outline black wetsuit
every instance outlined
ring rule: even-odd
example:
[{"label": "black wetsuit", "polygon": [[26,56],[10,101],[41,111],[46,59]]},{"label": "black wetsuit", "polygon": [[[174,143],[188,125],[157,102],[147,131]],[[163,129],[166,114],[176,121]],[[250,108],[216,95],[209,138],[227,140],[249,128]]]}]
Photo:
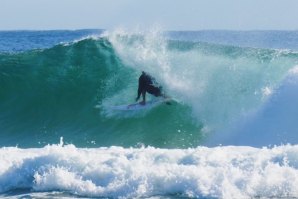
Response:
[{"label": "black wetsuit", "polygon": [[147,92],[157,97],[162,96],[162,88],[160,86],[156,85],[156,83],[153,78],[149,75],[143,72],[141,76],[139,77],[139,81],[138,94],[137,98],[138,100],[141,94],[144,96],[146,93]]}]

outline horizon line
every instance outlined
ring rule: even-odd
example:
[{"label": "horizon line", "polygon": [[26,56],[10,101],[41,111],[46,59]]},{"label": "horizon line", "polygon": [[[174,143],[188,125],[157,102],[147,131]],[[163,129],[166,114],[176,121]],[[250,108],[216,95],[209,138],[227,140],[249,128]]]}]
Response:
[{"label": "horizon line", "polygon": [[[211,31],[231,31],[229,32],[238,31],[245,32],[270,31],[286,31],[291,32],[298,31],[298,29],[196,29],[187,29],[185,30],[161,30],[164,32],[192,32]],[[0,29],[1,32],[5,32],[24,31],[101,31],[112,30],[114,29],[96,28],[76,28],[74,29],[58,28],[56,29]],[[132,30],[134,29],[132,28],[131,28]]]}]

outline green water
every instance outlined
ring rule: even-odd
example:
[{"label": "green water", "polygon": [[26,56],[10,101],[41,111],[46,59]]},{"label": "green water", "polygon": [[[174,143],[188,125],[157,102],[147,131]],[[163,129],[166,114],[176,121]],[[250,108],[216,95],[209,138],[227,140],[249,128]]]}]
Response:
[{"label": "green water", "polygon": [[[0,146],[11,146],[32,147],[57,142],[62,135],[67,143],[72,143],[80,147],[92,147],[116,145],[127,146],[135,146],[141,144],[163,147],[169,147],[182,146],[187,147],[199,144],[201,125],[193,121],[189,107],[176,103],[170,106],[164,105],[155,108],[143,114],[128,115],[121,113],[113,113],[113,116],[105,116],[102,107],[98,108],[103,100],[112,96],[116,93],[123,92],[131,96],[131,99],[127,99],[126,103],[133,103],[137,86],[138,72],[124,65],[114,51],[110,43],[105,39],[96,40],[89,39],[68,45],[59,45],[49,49],[32,51],[16,54],[0,54],[0,82],[1,86],[0,97],[0,123]],[[134,88],[126,89],[129,84]]]}]

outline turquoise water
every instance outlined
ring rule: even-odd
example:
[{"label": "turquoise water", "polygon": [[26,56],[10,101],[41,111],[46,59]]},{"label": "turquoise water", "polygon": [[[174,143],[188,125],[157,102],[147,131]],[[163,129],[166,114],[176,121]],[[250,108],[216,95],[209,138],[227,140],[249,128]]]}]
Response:
[{"label": "turquoise water", "polygon": [[[193,123],[189,108],[184,105],[176,104],[170,107],[166,106],[161,106],[141,116],[127,116],[121,112],[112,117],[105,116],[102,108],[96,108],[102,101],[118,92],[125,92],[132,96],[125,103],[132,103],[136,95],[138,71],[134,71],[125,65],[116,54],[110,42],[103,37],[97,40],[87,39],[67,45],[60,45],[41,51],[37,50],[16,54],[2,54],[1,59],[1,119],[1,146],[13,146],[17,145],[24,147],[40,146],[49,143],[55,143],[62,136],[69,142],[83,147],[88,146],[108,146],[113,145],[134,146],[139,143],[158,146],[183,146],[186,135],[193,134],[200,129],[200,125]],[[199,136],[197,135],[195,140],[188,138],[187,146],[197,145]],[[119,101],[123,100],[119,95]],[[129,83],[131,88],[127,89]],[[179,128],[181,132],[177,132]]]},{"label": "turquoise water", "polygon": [[[151,197],[231,198],[260,197],[297,197],[296,183],[298,174],[296,157],[298,140],[296,118],[298,56],[295,45],[286,46],[297,32],[229,32],[225,31],[183,32],[135,32],[84,30],[86,31],[1,32],[0,53],[0,193],[2,197],[102,197],[114,198]],[[150,72],[163,87],[167,94],[176,100],[170,105],[163,104],[146,111],[133,111],[127,112],[111,110],[110,106],[133,103],[137,93],[138,78],[143,70]],[[275,39],[256,45],[261,34]],[[248,34],[252,43],[243,42]],[[275,181],[269,180],[274,176]]]}]

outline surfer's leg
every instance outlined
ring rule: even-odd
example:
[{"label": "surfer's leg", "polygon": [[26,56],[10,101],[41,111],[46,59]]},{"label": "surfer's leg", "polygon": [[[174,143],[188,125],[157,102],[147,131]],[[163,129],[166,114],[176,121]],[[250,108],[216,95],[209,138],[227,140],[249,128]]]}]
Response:
[{"label": "surfer's leg", "polygon": [[142,97],[143,99],[140,103],[140,104],[145,105],[146,101],[146,90],[143,90],[142,93]]}]

